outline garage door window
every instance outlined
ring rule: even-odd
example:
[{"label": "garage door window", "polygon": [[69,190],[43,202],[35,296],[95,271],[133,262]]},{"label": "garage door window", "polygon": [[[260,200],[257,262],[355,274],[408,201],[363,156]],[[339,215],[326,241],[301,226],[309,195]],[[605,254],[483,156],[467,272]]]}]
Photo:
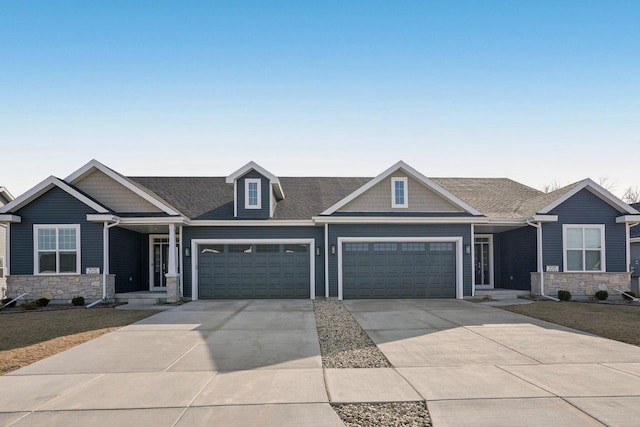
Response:
[{"label": "garage door window", "polygon": [[375,243],[374,242],[373,247],[374,252],[396,252],[397,250],[397,244],[395,243]]},{"label": "garage door window", "polygon": [[228,252],[231,253],[240,253],[251,254],[252,252],[252,245],[228,245]]},{"label": "garage door window", "polygon": [[344,247],[345,251],[350,252],[369,252],[369,244],[365,243],[346,243]]},{"label": "garage door window", "polygon": [[426,244],[424,243],[403,243],[400,249],[404,252],[425,252],[426,250]]},{"label": "garage door window", "polygon": [[276,244],[269,244],[265,245],[256,245],[256,252],[259,253],[278,253],[280,250],[280,245]]},{"label": "garage door window", "polygon": [[284,251],[286,254],[303,253],[307,253],[308,251],[308,246],[306,245],[284,245]]},{"label": "garage door window", "polygon": [[224,252],[224,246],[222,245],[214,245],[210,246],[207,246],[202,248],[201,253],[223,254]]},{"label": "garage door window", "polygon": [[429,250],[433,252],[450,252],[454,250],[454,244],[452,243],[430,243],[429,246]]}]

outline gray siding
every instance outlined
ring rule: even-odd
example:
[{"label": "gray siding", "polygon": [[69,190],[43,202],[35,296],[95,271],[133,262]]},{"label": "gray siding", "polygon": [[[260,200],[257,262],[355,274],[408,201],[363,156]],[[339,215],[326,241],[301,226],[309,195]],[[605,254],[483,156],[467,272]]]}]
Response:
[{"label": "gray siding", "polygon": [[[268,219],[270,216],[270,209],[271,187],[268,179],[257,172],[252,170],[237,180],[237,219]],[[245,180],[254,178],[261,179],[261,209],[245,209]]]},{"label": "gray siding", "polygon": [[543,224],[543,235],[544,265],[558,265],[563,272],[563,241],[562,224],[605,224],[606,272],[623,272],[627,271],[626,260],[626,229],[625,224],[616,224],[616,217],[623,215],[601,199],[584,189],[554,209],[549,214],[558,215],[558,223]]},{"label": "gray siding", "polygon": [[494,245],[498,240],[498,258],[496,262],[496,282],[495,287],[526,290],[530,290],[530,273],[537,271],[537,233],[534,227],[527,226],[522,228],[494,235]]},{"label": "gray siding", "polygon": [[116,275],[115,280],[116,292],[129,292],[149,289],[145,272],[148,268],[148,264],[144,266],[145,252],[148,252],[148,236],[129,230],[115,227],[110,229],[109,243],[110,249],[109,255],[110,259],[110,273]]},{"label": "gray siding", "polygon": [[[471,245],[471,230],[470,225],[459,224],[445,225],[406,225],[374,224],[361,225],[343,224],[337,224],[333,225],[329,225],[329,246],[337,245],[337,237],[463,237],[463,245]],[[329,254],[329,275],[330,281],[329,285],[331,297],[337,297],[338,293],[338,276],[337,267],[338,263],[337,248],[335,255]],[[471,255],[463,252],[463,293],[466,297],[471,295]]]},{"label": "gray siding", "polygon": [[[283,227],[269,226],[265,227],[187,227],[183,228],[184,236],[183,248],[190,247],[192,239],[293,239],[298,238],[315,239],[315,243],[316,247],[324,248],[324,229],[321,227]],[[324,250],[320,250],[320,256],[314,256],[315,264],[316,296],[324,296]],[[184,293],[186,297],[191,297],[192,293],[192,275],[191,266],[192,258],[184,257]],[[198,254],[192,254],[193,257]]]},{"label": "gray siding", "polygon": [[34,273],[33,224],[81,224],[81,273],[84,273],[87,267],[100,267],[102,272],[103,261],[102,240],[103,224],[88,223],[85,216],[89,213],[97,213],[90,208],[59,188],[55,187],[14,213],[22,217],[22,222],[18,224],[12,224],[10,233],[11,245],[11,273],[17,275],[30,275]]}]

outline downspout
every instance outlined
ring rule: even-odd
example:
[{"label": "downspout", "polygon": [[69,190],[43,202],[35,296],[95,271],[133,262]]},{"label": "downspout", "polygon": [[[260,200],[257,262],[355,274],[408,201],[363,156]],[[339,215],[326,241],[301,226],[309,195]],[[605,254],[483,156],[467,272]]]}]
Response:
[{"label": "downspout", "polygon": [[542,297],[545,298],[550,299],[559,303],[559,299],[546,295],[544,291],[544,271],[543,260],[542,229],[542,222],[534,223],[527,219],[527,224],[537,229],[537,260],[538,258],[537,267],[538,272],[540,275],[540,292]]},{"label": "downspout", "polygon": [[[107,282],[109,267],[109,229],[116,226],[120,224],[120,219],[116,218],[114,223],[109,224],[108,222],[104,222],[103,235],[103,293],[101,301],[105,301],[107,298]],[[88,306],[88,308],[96,304],[98,302],[94,302],[94,303]]]}]

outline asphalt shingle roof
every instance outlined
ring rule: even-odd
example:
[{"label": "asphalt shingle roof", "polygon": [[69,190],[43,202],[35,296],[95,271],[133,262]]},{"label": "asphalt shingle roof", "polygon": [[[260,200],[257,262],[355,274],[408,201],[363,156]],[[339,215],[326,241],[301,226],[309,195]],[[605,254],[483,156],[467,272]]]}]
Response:
[{"label": "asphalt shingle roof", "polygon": [[[488,217],[505,219],[526,217],[531,215],[568,191],[577,183],[547,194],[507,178],[431,178],[438,184]],[[192,219],[205,220],[222,220],[233,219],[233,186],[226,183],[224,177],[128,177],[131,181],[155,194],[172,206]],[[278,220],[308,219],[317,215],[355,191],[374,178],[368,177],[279,177],[280,182],[285,194],[285,199],[278,202],[273,219]]]}]

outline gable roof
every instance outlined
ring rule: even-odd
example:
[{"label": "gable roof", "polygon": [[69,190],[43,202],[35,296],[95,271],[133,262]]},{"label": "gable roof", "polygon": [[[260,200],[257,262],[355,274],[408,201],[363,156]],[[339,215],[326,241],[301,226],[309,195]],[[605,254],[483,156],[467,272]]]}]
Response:
[{"label": "gable roof", "polygon": [[549,198],[542,198],[536,201],[532,201],[531,206],[536,208],[535,213],[546,214],[582,190],[586,189],[622,213],[635,214],[639,213],[637,210],[627,204],[607,190],[592,180],[588,178],[569,185],[549,194]]},{"label": "gable roof", "polygon": [[53,176],[50,176],[23,194],[16,198],[11,202],[1,207],[0,208],[0,213],[4,213],[15,212],[24,206],[30,203],[54,187],[57,187],[66,192],[70,195],[96,211],[98,213],[109,213],[108,209],[86,195],[69,185],[65,182]]},{"label": "gable roof", "polygon": [[232,184],[239,178],[243,176],[247,173],[252,170],[256,171],[267,178],[270,182],[276,194],[279,199],[284,199],[284,193],[279,181],[278,177],[268,171],[253,161],[250,162],[243,166],[239,169],[233,172],[227,176],[225,182],[228,184]]},{"label": "gable roof", "polygon": [[14,196],[3,186],[0,186],[0,193],[4,198],[6,200],[9,202],[13,200],[14,200]]},{"label": "gable roof", "polygon": [[330,215],[368,190],[395,172],[401,169],[422,184],[453,204],[461,208],[471,214],[480,216],[483,214],[432,180],[423,175],[403,161],[399,161],[346,197],[342,199],[321,213],[321,215]]},{"label": "gable roof", "polygon": [[100,171],[111,178],[143,199],[155,206],[169,215],[182,215],[178,210],[174,208],[151,191],[138,184],[133,182],[124,176],[94,159],[92,160],[68,176],[64,181],[72,185],[78,182],[96,170]]}]

